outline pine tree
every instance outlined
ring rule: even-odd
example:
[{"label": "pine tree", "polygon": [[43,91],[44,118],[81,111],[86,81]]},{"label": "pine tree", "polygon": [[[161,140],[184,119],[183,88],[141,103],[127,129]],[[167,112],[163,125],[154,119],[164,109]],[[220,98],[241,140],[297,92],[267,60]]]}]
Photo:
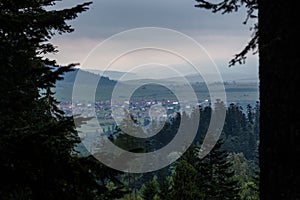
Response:
[{"label": "pine tree", "polygon": [[58,109],[56,100],[53,96],[52,90],[57,80],[62,80],[62,74],[71,70],[76,64],[71,64],[67,66],[59,66],[56,61],[45,58],[47,53],[56,53],[56,48],[48,41],[56,34],[70,33],[74,29],[65,21],[74,19],[81,13],[87,10],[90,3],[84,3],[69,9],[59,10],[51,10],[51,6],[55,5],[56,0],[24,0],[20,1],[14,0],[2,0],[0,4],[0,58],[1,74],[0,83],[1,87],[0,92],[1,96],[0,103],[0,153],[0,199],[97,199],[103,191],[89,170],[87,166],[83,165],[82,160],[75,155],[74,146],[80,142],[78,135],[74,128],[73,119],[65,116],[63,112]]},{"label": "pine tree", "polygon": [[227,154],[225,151],[221,150],[222,142],[218,141],[217,143],[208,155],[201,159],[195,164],[195,168],[197,169],[198,173],[197,181],[199,190],[201,195],[201,199],[206,199],[210,200],[217,199],[238,199],[238,184],[236,180],[234,180],[234,172],[232,168],[232,164],[227,160]]},{"label": "pine tree", "polygon": [[300,149],[295,141],[299,141],[299,121],[293,116],[299,116],[300,112],[294,104],[290,103],[299,90],[298,85],[300,78],[297,72],[300,61],[298,53],[293,47],[300,43],[299,30],[297,27],[299,8],[289,1],[282,0],[274,1],[252,0],[217,1],[205,0],[195,0],[199,3],[195,6],[198,7],[211,10],[213,12],[226,13],[230,13],[246,9],[247,15],[244,24],[251,18],[259,18],[252,28],[253,35],[247,46],[239,53],[235,57],[229,64],[232,65],[245,62],[247,53],[253,50],[259,53],[260,100],[261,104],[260,131],[260,168],[261,172],[260,187],[260,197],[263,199],[299,199],[300,197],[298,182],[300,175],[299,171],[300,165],[295,163],[295,158],[299,157]]},{"label": "pine tree", "polygon": [[254,124],[254,133],[256,140],[259,140],[260,130],[260,104],[257,100],[255,107],[255,111]]},{"label": "pine tree", "polygon": [[249,104],[247,107],[247,116],[243,111],[241,106],[235,104],[231,104],[228,108],[223,131],[223,137],[226,138],[224,143],[224,147],[227,151],[236,153],[243,152],[247,159],[255,159],[255,150],[257,146],[257,142],[258,138],[257,137],[254,130],[255,126],[254,123],[255,113],[252,112],[252,108]]},{"label": "pine tree", "polygon": [[177,200],[190,200],[199,199],[199,192],[197,186],[197,171],[192,165],[188,163],[184,160],[181,160],[176,166],[176,168],[173,180],[173,186],[172,199]]},{"label": "pine tree", "polygon": [[239,189],[240,187],[239,193],[240,199],[245,200],[259,200],[258,182],[257,178],[256,169],[258,166],[258,164],[252,165],[254,164],[252,160],[247,160],[243,154],[244,153],[231,153],[228,155],[228,159],[232,164],[232,168],[233,168],[235,172],[234,179],[238,181]]},{"label": "pine tree", "polygon": [[165,174],[160,174],[158,182],[159,182],[159,196],[161,200],[169,200],[171,198],[172,188],[172,177]]},{"label": "pine tree", "polygon": [[143,186],[142,191],[142,196],[144,200],[152,200],[156,197],[154,196],[158,196],[159,192],[159,184],[157,180],[158,179],[154,177],[153,179],[149,181]]},{"label": "pine tree", "polygon": [[248,121],[250,124],[254,124],[254,115],[252,106],[249,104],[247,106],[247,117]]}]

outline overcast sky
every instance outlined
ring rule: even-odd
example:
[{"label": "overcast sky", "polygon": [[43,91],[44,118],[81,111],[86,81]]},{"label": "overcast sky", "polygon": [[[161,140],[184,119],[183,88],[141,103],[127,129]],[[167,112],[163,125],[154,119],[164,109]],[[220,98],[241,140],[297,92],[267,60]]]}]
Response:
[{"label": "overcast sky", "polygon": [[[123,31],[135,28],[148,27],[161,27],[176,30],[189,36],[198,42],[207,52],[214,61],[222,74],[244,74],[252,77],[257,76],[258,65],[257,56],[250,55],[245,65],[228,68],[228,61],[246,45],[250,38],[251,33],[249,30],[250,25],[242,25],[246,13],[242,10],[238,13],[234,13],[229,15],[213,14],[208,11],[193,7],[197,3],[193,0],[99,0],[95,0],[89,11],[79,15],[79,17],[70,23],[76,29],[73,33],[55,37],[52,41],[59,48],[59,54],[50,57],[57,59],[60,64],[65,64],[77,62],[82,64],[85,60],[89,59],[89,64],[84,68],[104,69],[105,67],[99,65],[99,59],[111,53],[108,48],[106,55],[101,55],[97,58],[89,58],[87,57],[93,48],[106,39]],[[60,9],[69,7],[84,1],[78,0],[64,0],[56,5],[56,8]],[[114,43],[114,45],[129,46],[136,41],[120,41],[120,43]],[[118,66],[111,70],[127,71],[130,68]],[[175,45],[185,46],[178,41],[174,41]],[[173,63],[178,67],[181,63]]]}]

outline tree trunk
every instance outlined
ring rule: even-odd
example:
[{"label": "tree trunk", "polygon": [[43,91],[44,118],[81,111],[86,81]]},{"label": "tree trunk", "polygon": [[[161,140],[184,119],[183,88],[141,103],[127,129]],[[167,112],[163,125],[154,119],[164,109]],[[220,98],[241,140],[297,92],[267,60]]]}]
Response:
[{"label": "tree trunk", "polygon": [[300,33],[296,28],[299,28],[298,17],[299,8],[296,1],[278,0],[258,0],[259,8],[259,65],[260,87],[261,115],[260,158],[261,179],[260,184],[261,200],[267,200],[282,199],[287,200],[296,199],[300,199],[298,182],[299,182],[300,159],[299,155],[300,129],[300,124],[295,116],[299,116],[299,109],[296,103],[297,101],[296,96],[299,92],[300,74],[297,73],[300,66],[300,58],[298,49]]}]

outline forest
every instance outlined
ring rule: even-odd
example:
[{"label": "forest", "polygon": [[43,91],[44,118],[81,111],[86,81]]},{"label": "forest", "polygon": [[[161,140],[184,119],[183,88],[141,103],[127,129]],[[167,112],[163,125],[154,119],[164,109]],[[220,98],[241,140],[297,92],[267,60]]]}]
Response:
[{"label": "forest", "polygon": [[[299,43],[298,18],[298,8],[287,1],[226,0],[215,4],[204,0],[197,0],[197,7],[224,14],[246,9],[247,15],[246,21],[251,18],[258,18],[258,22],[251,28],[253,35],[245,49],[235,56],[230,65],[245,62],[248,52],[259,52],[260,103],[243,108],[233,103],[226,108],[226,119],[224,128],[220,139],[209,154],[201,158],[199,154],[203,148],[201,144],[209,117],[215,110],[211,107],[200,107],[201,119],[198,123],[200,128],[194,143],[177,162],[156,172],[143,174],[129,174],[112,169],[102,164],[92,156],[83,157],[74,148],[81,143],[72,117],[66,116],[58,106],[59,102],[55,99],[53,90],[55,83],[63,78],[63,74],[71,71],[79,64],[75,63],[64,66],[46,57],[47,54],[55,54],[58,48],[50,42],[54,36],[74,32],[74,28],[68,23],[89,9],[91,2],[82,3],[66,9],[58,10],[52,9],[56,2],[55,0],[0,0],[0,64],[1,68],[0,89],[0,199],[6,200],[17,199],[121,199],[259,199],[299,199],[299,163],[294,161],[299,157],[299,132],[298,119],[292,116],[299,116],[299,109],[291,102],[297,93],[299,57],[293,47]],[[109,139],[129,151],[146,152],[160,147],[158,141],[168,142],[169,138],[164,136],[173,134],[180,118],[189,118],[189,115],[179,114],[171,122],[166,124],[160,134],[148,140],[136,141],[141,144],[132,148],[131,139],[118,129]],[[224,106],[221,102],[213,107]],[[196,123],[191,116],[190,120]]]},{"label": "forest", "polygon": [[[123,173],[117,176],[123,187],[128,193],[122,199],[218,199],[259,199],[259,193],[258,189],[259,179],[258,154],[259,132],[259,104],[258,101],[254,108],[250,105],[244,110],[240,105],[230,104],[228,108],[223,131],[219,140],[210,153],[202,158],[200,158],[199,153],[203,149],[202,142],[206,134],[213,109],[209,106],[203,108],[199,107],[201,118],[199,122],[199,128],[193,143],[182,156],[181,158],[169,166],[157,171],[153,172],[138,174]],[[180,125],[181,118],[186,118],[194,124],[193,113],[190,115],[178,113],[170,122],[166,123],[161,131],[151,138],[143,139],[138,139],[127,134],[117,127],[110,137],[115,144],[126,150],[136,152],[150,152],[160,148],[169,143],[177,132]],[[156,162],[155,158],[151,160],[147,160],[147,164],[151,164],[151,162]],[[219,106],[225,106],[222,102],[218,102],[215,109]],[[117,184],[113,182],[109,183],[113,185]],[[130,126],[129,121],[126,126]]]}]

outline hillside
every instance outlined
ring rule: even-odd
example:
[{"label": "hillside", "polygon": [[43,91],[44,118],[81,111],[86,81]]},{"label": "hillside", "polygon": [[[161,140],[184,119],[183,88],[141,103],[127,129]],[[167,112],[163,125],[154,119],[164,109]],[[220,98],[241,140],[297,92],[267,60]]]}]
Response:
[{"label": "hillside", "polygon": [[[137,90],[133,94],[131,98],[133,100],[140,100],[155,99],[157,100],[177,98],[173,95],[175,95],[170,89],[175,89],[176,91],[180,91],[181,94],[189,96],[182,83],[178,83],[170,82],[167,80],[160,81],[165,86],[154,84],[147,84],[146,80],[140,79],[142,80],[134,80],[118,83],[118,87],[122,87],[121,88],[118,93],[118,96],[121,97],[127,96],[126,89],[134,85]],[[227,97],[227,104],[234,102],[244,106],[248,104],[254,105],[257,100],[259,99],[258,84],[254,82],[240,82],[228,83],[224,83]],[[55,90],[57,99],[64,102],[72,100],[72,93],[74,81],[79,69],[76,69],[75,71],[67,73],[64,78],[64,80],[58,82]],[[101,77],[98,86],[96,94],[96,100],[107,100],[111,99],[111,95],[117,83],[117,82],[106,77]],[[88,94],[86,89],[90,88],[99,78],[99,75],[89,72],[85,71],[81,71],[81,77],[83,84],[84,82],[83,88],[87,88],[81,91],[80,100],[85,101]],[[198,97],[199,101],[202,101],[210,98],[206,85],[200,82],[192,84],[193,88]]]},{"label": "hillside", "polygon": [[[64,79],[60,81],[57,82],[55,90],[56,94],[55,93],[56,98],[60,101],[71,101],[72,97],[72,92],[75,79],[78,72],[80,71],[81,76],[79,82],[84,83],[84,87],[88,88],[98,80],[99,80],[97,91],[97,95],[98,100],[105,100],[111,96],[111,93],[116,83],[117,82],[106,77],[101,77],[100,79],[100,76],[90,72],[84,71],[79,69],[75,69],[74,71],[69,72],[64,75]],[[82,99],[83,101],[86,94],[85,90],[81,91],[82,95]]]}]

